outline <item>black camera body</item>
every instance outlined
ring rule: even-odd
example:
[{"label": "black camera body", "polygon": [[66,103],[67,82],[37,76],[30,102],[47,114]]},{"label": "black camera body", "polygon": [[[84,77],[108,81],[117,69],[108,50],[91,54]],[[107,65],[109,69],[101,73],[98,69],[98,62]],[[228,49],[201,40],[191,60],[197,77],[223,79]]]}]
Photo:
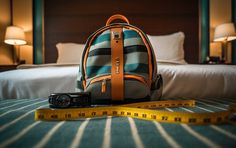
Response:
[{"label": "black camera body", "polygon": [[48,100],[49,102],[50,107],[55,108],[61,108],[78,107],[84,107],[91,106],[91,94],[87,92],[78,92],[76,93],[54,93],[50,95]]}]

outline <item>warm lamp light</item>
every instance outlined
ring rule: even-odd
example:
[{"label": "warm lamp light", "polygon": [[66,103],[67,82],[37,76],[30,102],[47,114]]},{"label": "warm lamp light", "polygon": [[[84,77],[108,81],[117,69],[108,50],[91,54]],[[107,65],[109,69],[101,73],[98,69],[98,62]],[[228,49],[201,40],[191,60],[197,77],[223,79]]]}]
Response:
[{"label": "warm lamp light", "polygon": [[14,55],[15,55],[14,60],[15,63],[19,63],[20,61],[20,47],[18,46],[23,45],[25,45],[26,44],[24,31],[23,30],[21,27],[14,26],[10,26],[8,27],[7,27],[6,31],[5,38],[4,42],[7,44],[14,45],[16,46],[16,50],[17,50]]},{"label": "warm lamp light", "polygon": [[227,54],[227,42],[231,41],[236,39],[236,35],[235,28],[233,23],[225,23],[220,25],[215,28],[214,39],[215,42],[222,42],[222,62],[228,61],[227,60],[226,56]]}]

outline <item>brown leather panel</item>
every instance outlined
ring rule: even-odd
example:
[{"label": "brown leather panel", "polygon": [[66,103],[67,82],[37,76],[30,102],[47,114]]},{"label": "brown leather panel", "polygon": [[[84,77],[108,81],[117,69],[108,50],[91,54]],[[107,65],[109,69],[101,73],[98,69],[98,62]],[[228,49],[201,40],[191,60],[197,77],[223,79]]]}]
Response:
[{"label": "brown leather panel", "polygon": [[123,100],[124,96],[124,67],[123,42],[123,35],[122,28],[112,28],[111,31],[111,62],[112,66],[111,75],[111,94],[112,100],[116,101],[120,101]]}]

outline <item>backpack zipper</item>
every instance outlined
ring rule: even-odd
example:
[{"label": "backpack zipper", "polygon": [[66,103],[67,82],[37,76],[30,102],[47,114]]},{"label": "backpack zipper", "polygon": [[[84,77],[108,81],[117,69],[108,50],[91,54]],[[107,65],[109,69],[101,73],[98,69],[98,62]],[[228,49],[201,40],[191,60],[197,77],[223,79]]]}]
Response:
[{"label": "backpack zipper", "polygon": [[[95,83],[96,82],[102,81],[101,86],[101,92],[104,93],[106,92],[106,86],[107,80],[110,80],[111,79],[111,75],[105,75],[107,76],[103,76],[92,79],[89,84],[88,84],[86,88],[91,84]],[[124,75],[124,78],[127,79],[133,79],[137,80],[142,83],[146,85],[147,86],[149,86],[147,82],[142,76],[130,75]]]},{"label": "backpack zipper", "polygon": [[106,80],[108,79],[103,79],[102,84],[102,85],[101,89],[102,87],[101,92],[104,93],[106,92]]}]

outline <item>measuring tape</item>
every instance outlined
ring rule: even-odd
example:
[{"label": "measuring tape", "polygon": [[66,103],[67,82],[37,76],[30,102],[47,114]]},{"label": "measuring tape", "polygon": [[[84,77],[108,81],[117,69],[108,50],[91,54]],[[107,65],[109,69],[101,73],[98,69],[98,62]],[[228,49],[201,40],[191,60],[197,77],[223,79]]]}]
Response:
[{"label": "measuring tape", "polygon": [[236,112],[236,105],[230,107],[228,110],[219,112],[209,113],[202,113],[180,112],[175,112],[152,110],[157,108],[174,107],[195,107],[195,100],[171,100],[169,101],[161,101],[145,102],[128,104],[124,105],[104,107],[77,108],[62,109],[40,108],[35,111],[35,120],[76,120],[82,118],[89,118],[107,116],[123,116],[141,119],[148,120],[155,120],[161,122],[177,123],[196,124],[216,124],[228,122],[230,114]]}]

